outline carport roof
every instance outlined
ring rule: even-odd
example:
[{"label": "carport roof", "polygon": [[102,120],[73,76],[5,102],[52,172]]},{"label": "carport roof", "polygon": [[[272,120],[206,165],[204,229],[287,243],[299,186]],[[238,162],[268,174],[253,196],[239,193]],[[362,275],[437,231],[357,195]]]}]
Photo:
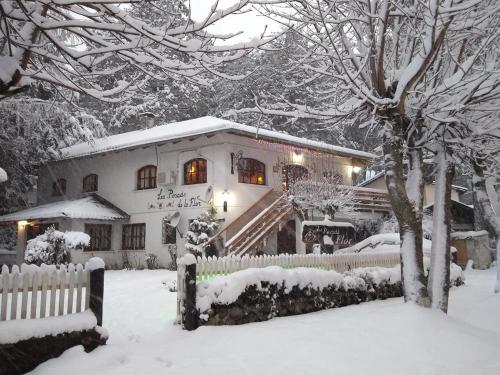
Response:
[{"label": "carport roof", "polygon": [[30,208],[2,216],[0,216],[0,222],[11,222],[29,220],[57,218],[88,219],[103,220],[125,220],[129,218],[128,214],[96,194],[93,194],[79,199],[58,201]]}]

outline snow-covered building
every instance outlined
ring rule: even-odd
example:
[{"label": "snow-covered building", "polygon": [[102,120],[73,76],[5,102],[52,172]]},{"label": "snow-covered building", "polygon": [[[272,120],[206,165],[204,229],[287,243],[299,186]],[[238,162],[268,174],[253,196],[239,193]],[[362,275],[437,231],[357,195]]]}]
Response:
[{"label": "snow-covered building", "polygon": [[0,217],[0,223],[18,223],[18,260],[22,260],[27,240],[42,232],[52,224],[62,231],[83,231],[91,236],[91,244],[87,249],[71,251],[73,261],[80,262],[96,255],[103,257],[109,267],[120,267],[124,260],[138,264],[143,262],[147,254],[156,254],[161,265],[168,265],[171,251],[183,254],[188,223],[212,205],[217,209],[217,218],[220,222],[219,245],[222,251],[254,252],[260,250],[271,253],[279,251],[306,252],[300,234],[301,225],[291,210],[283,207],[282,193],[294,179],[303,176],[326,176],[330,174],[340,174],[345,185],[352,184],[352,172],[368,163],[375,156],[369,153],[349,149],[211,117],[195,119],[96,139],[93,143],[82,143],[63,149],[59,159],[42,167],[38,179],[37,206]]}]

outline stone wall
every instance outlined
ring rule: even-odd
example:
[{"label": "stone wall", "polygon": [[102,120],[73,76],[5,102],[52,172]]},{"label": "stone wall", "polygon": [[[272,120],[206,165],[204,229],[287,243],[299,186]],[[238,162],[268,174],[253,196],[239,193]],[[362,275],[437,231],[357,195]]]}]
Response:
[{"label": "stone wall", "polygon": [[345,306],[378,299],[383,299],[402,296],[402,282],[375,284],[369,280],[364,280],[368,283],[366,288],[358,289],[346,289],[332,285],[322,289],[312,288],[300,289],[297,285],[288,291],[283,285],[262,282],[260,289],[253,285],[249,286],[238,298],[235,302],[228,304],[213,304],[207,314],[201,314],[199,325],[235,325],[268,320],[276,316],[286,316],[302,314],[321,310]]},{"label": "stone wall", "polygon": [[15,375],[27,373],[40,364],[50,359],[60,356],[65,350],[78,345],[82,345],[86,352],[90,352],[97,347],[106,343],[107,337],[103,336],[95,329],[69,332],[56,335],[52,335],[24,340],[9,344],[0,344],[0,375]]}]

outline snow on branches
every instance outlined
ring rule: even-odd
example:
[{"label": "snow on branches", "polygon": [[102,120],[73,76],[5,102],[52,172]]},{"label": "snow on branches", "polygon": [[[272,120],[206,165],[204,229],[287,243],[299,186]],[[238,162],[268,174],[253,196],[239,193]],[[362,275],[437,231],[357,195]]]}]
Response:
[{"label": "snow on branches", "polygon": [[[264,39],[256,39],[249,42],[232,45],[222,45],[216,42],[228,40],[238,33],[219,35],[211,33],[206,29],[229,15],[243,11],[250,4],[251,0],[241,0],[225,9],[218,9],[215,5],[201,22],[194,22],[189,15],[181,17],[167,7],[171,1],[163,0],[142,1],[138,0],[85,0],[63,1],[50,0],[32,1],[5,0],[0,3],[0,97],[13,95],[23,90],[34,81],[52,84],[59,89],[86,94],[105,101],[117,101],[130,97],[152,78],[169,80],[186,77],[201,84],[207,84],[207,75],[219,74],[217,70],[220,65],[245,55],[248,51],[265,43]],[[138,7],[154,9],[159,13],[155,19],[161,16],[161,22],[153,22],[146,12],[132,11]]]},{"label": "snow on branches", "polygon": [[65,232],[65,233],[58,231],[51,225],[43,234],[39,235],[33,239],[28,241],[26,249],[25,260],[26,264],[34,264],[39,265],[43,264],[52,265],[68,264],[71,260],[70,249],[80,249],[90,244],[90,236],[82,232]]},{"label": "snow on branches", "polygon": [[213,253],[215,250],[213,243],[205,247],[204,245],[215,233],[219,226],[219,225],[215,217],[215,210],[212,209],[203,213],[195,219],[190,222],[188,231],[185,236],[186,240],[185,249],[190,253],[196,256],[207,255],[217,255]]},{"label": "snow on branches", "polygon": [[352,188],[342,184],[342,177],[338,175],[330,177],[323,177],[319,180],[315,180],[309,177],[297,180],[290,187],[288,193],[290,202],[294,208],[300,215],[305,220],[307,210],[318,210],[331,219],[333,219],[337,213],[341,213],[347,215],[353,212],[354,196],[354,192]]}]

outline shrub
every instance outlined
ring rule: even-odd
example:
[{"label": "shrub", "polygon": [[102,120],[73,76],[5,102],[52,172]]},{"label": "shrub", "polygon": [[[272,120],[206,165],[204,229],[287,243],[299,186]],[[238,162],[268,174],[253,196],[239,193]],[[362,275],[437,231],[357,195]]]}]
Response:
[{"label": "shrub", "polygon": [[89,245],[90,240],[90,236],[82,232],[64,232],[57,231],[52,225],[42,234],[33,239],[28,241],[25,258],[25,263],[30,264],[41,265],[42,263],[50,265],[55,265],[68,264],[70,261],[70,249],[80,249]]},{"label": "shrub", "polygon": [[147,253],[146,256],[146,265],[149,270],[154,270],[159,268],[159,263],[158,256],[154,254],[150,253]]}]

